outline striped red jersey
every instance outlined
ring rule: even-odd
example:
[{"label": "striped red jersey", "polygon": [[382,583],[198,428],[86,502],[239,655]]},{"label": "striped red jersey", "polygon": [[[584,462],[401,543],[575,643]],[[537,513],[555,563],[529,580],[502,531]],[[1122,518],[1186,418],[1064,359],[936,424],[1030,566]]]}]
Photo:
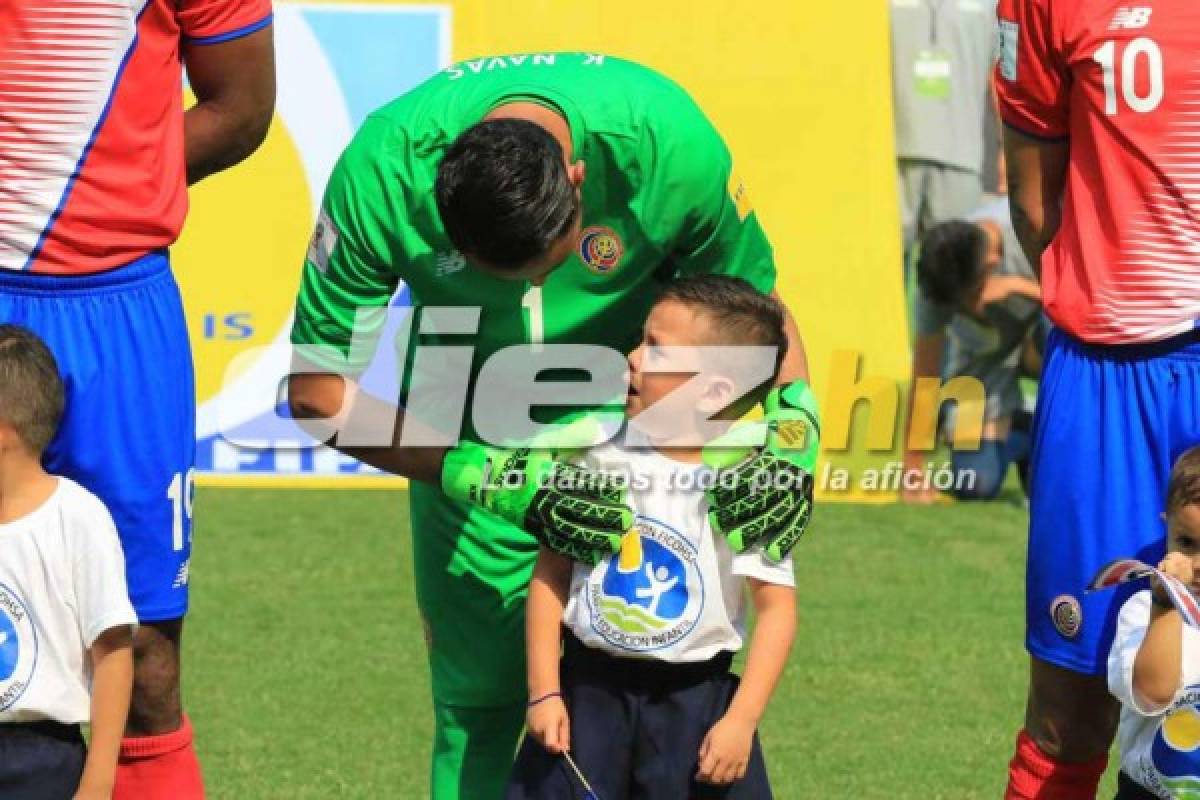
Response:
[{"label": "striped red jersey", "polygon": [[56,274],[87,274],[118,267],[177,240],[187,209],[183,132],[181,48],[185,42],[201,45],[230,40],[265,27],[271,20],[270,0],[1,0],[0,5],[0,269]]},{"label": "striped red jersey", "polygon": [[1043,256],[1041,269],[1045,307],[1056,324],[1081,340],[1103,344],[1151,342],[1193,329],[1200,317],[1200,2],[1185,0],[999,0],[1000,57],[995,73],[1004,124],[1033,138],[1069,141],[1069,163],[1060,230]]}]

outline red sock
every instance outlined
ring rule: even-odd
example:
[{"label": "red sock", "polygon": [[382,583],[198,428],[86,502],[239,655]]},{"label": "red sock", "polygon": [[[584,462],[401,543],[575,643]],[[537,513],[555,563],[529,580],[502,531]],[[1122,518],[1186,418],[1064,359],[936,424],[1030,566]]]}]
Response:
[{"label": "red sock", "polygon": [[159,735],[139,737],[127,737],[122,740],[113,796],[113,800],[204,800],[204,790],[200,766],[193,747],[193,729],[186,715],[181,726],[177,731]]},{"label": "red sock", "polygon": [[1107,754],[1084,763],[1067,763],[1059,762],[1042,751],[1024,729],[1017,737],[1016,751],[1009,767],[1009,781],[1004,800],[1095,800],[1099,782],[1107,765]]}]

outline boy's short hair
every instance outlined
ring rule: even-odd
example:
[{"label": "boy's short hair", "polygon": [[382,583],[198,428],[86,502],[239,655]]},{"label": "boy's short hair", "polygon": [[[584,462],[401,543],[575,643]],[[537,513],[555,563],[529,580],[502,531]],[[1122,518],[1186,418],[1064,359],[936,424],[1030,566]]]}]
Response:
[{"label": "boy's short hair", "polygon": [[727,275],[708,274],[684,278],[667,285],[656,302],[673,300],[703,313],[711,319],[717,336],[707,344],[723,346],[738,345],[775,347],[775,359],[770,378],[749,392],[733,407],[744,411],[762,401],[775,382],[788,348],[786,329],[786,311],[781,303],[774,298],[757,290],[745,280]]},{"label": "boy's short hair", "polygon": [[1195,446],[1183,453],[1174,464],[1169,478],[1166,507],[1168,513],[1174,512],[1186,505],[1200,504],[1200,446]]},{"label": "boy's short hair", "polygon": [[435,199],[446,233],[456,248],[469,257],[475,255],[499,270],[516,270],[545,253],[554,243],[570,231],[580,212],[578,193],[569,177],[562,148],[552,134],[534,122],[518,119],[494,119],[474,124],[453,142],[440,163],[435,182]]},{"label": "boy's short hair", "polygon": [[984,275],[988,243],[987,235],[982,228],[973,223],[961,220],[950,220],[932,227],[923,237],[916,267],[918,288],[930,301],[943,306],[957,306],[967,294],[977,288]]},{"label": "boy's short hair", "polygon": [[4,323],[0,328],[0,420],[12,426],[22,441],[34,455],[40,456],[53,438],[62,419],[65,403],[65,391],[55,358],[43,341],[26,328]]}]

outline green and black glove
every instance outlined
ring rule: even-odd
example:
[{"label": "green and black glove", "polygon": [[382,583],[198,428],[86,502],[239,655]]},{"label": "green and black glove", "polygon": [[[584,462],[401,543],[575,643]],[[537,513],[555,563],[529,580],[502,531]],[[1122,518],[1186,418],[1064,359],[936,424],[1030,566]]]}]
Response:
[{"label": "green and black glove", "polygon": [[601,558],[618,552],[622,537],[633,524],[633,513],[625,501],[625,488],[611,476],[564,462],[556,451],[529,448],[501,449],[463,441],[447,452],[442,469],[442,488],[451,498],[479,506],[526,530],[552,550],[580,562],[595,565]]},{"label": "green and black glove", "polygon": [[[737,427],[705,448],[705,462],[719,470],[712,488],[706,492],[710,506],[709,519],[715,532],[725,536],[735,553],[761,544],[767,557],[776,562],[785,558],[806,530],[811,518],[813,499],[813,477],[820,436],[817,403],[807,382],[797,381],[786,386],[773,389],[764,401],[765,419],[760,423]],[[748,451],[743,443],[752,436],[761,441],[765,425],[765,442]]]}]

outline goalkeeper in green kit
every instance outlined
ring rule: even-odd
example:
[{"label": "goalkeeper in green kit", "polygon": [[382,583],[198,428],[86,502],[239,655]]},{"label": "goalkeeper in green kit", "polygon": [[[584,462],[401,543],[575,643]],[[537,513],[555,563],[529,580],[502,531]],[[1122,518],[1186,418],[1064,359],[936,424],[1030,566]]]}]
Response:
[{"label": "goalkeeper in green kit", "polygon": [[[687,94],[670,80],[638,64],[596,54],[554,53],[483,58],[454,65],[371,115],[343,154],[330,180],[304,270],[292,335],[296,356],[288,392],[293,414],[339,449],[384,471],[409,477],[417,598],[427,626],[436,722],[432,782],[435,800],[487,800],[501,796],[525,716],[524,599],[539,543],[586,563],[616,551],[633,520],[620,489],[568,462],[564,452],[498,440],[486,418],[519,402],[502,388],[509,370],[487,368],[515,345],[526,345],[530,363],[559,345],[599,346],[624,355],[638,345],[642,324],[661,287],[680,276],[703,273],[734,274],[766,293],[775,289],[773,255],[718,133]],[[799,335],[789,318],[789,346],[777,387],[765,401],[768,434],[762,445],[727,458],[708,498],[714,529],[737,550],[758,546],[777,561],[787,554],[808,524],[818,425]],[[406,366],[399,405],[359,390],[358,379],[372,357],[392,297],[406,286],[415,312],[399,341]],[[561,394],[536,401],[547,407],[568,405]],[[595,364],[551,365],[587,373]]]}]

